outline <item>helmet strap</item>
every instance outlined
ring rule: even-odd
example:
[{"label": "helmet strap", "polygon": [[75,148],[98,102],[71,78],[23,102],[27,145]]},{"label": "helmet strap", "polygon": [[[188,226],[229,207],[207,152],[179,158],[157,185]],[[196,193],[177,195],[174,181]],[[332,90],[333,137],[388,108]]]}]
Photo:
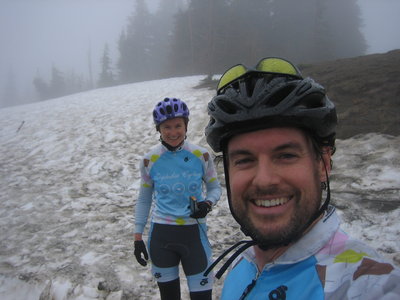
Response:
[{"label": "helmet strap", "polygon": [[[227,151],[227,144],[226,144],[223,150],[223,154],[222,156],[223,158],[224,174],[226,186],[227,195],[229,207],[232,215],[236,221],[241,227],[240,228],[243,233],[247,236],[250,236],[247,231],[242,225],[239,218],[236,216],[232,208],[231,199],[231,193],[229,175],[229,167]],[[251,238],[254,240],[252,237]]]}]

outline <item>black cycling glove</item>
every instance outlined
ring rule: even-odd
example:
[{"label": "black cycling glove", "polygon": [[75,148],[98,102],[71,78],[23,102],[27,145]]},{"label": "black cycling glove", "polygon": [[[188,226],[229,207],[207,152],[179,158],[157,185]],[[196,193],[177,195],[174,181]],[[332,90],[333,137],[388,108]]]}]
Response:
[{"label": "black cycling glove", "polygon": [[199,218],[203,218],[212,210],[212,206],[210,202],[208,201],[197,202],[197,211],[191,214],[190,217],[197,219]]},{"label": "black cycling glove", "polygon": [[[145,266],[147,265],[148,255],[145,244],[144,244],[143,240],[139,240],[141,241],[134,241],[134,254],[136,258],[136,259],[140,265]],[[143,255],[145,259],[142,258],[142,253]]]}]

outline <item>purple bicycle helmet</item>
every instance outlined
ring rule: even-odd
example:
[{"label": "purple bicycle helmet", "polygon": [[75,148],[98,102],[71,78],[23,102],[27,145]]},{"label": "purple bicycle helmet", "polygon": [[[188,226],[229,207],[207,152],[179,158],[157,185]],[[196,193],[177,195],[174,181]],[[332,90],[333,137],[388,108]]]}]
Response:
[{"label": "purple bicycle helmet", "polygon": [[175,98],[166,98],[158,103],[157,103],[153,111],[153,117],[155,125],[158,126],[163,122],[169,119],[177,118],[178,117],[182,117],[188,119],[189,115],[189,110],[186,104],[182,100]]}]

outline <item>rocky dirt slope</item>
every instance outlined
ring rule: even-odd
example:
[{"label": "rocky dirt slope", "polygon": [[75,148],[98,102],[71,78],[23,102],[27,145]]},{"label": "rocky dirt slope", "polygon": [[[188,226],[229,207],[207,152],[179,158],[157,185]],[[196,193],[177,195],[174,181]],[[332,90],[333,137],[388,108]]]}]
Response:
[{"label": "rocky dirt slope", "polygon": [[340,124],[338,134],[338,138],[347,138],[361,133],[376,132],[384,133],[394,135],[400,135],[400,50],[395,50],[384,54],[376,54],[306,65],[300,65],[303,75],[312,77],[326,88],[329,97],[336,103]]},{"label": "rocky dirt slope", "polygon": [[[381,54],[375,54],[310,64],[298,64],[304,76],[310,76],[325,87],[329,97],[337,106],[339,125],[337,137],[341,139],[345,139],[358,134],[375,132],[388,134],[396,136],[400,134],[400,49]],[[208,76],[197,88],[207,87],[215,91],[217,80],[210,80]]]}]

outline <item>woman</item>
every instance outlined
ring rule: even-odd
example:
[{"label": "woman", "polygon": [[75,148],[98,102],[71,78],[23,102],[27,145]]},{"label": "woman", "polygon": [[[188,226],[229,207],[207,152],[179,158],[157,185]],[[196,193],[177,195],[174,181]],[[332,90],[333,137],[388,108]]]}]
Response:
[{"label": "woman", "polygon": [[[143,266],[147,265],[148,254],[142,236],[152,204],[153,198],[155,203],[152,214],[148,245],[152,266],[152,272],[157,281],[162,300],[169,300],[180,299],[179,263],[181,263],[187,279],[191,300],[199,299],[203,300],[212,299],[213,274],[204,278],[203,273],[211,262],[211,248],[206,235],[207,230],[205,217],[218,200],[221,194],[221,190],[213,162],[207,150],[191,143],[186,140],[186,135],[189,118],[189,110],[186,104],[178,98],[166,98],[155,106],[153,113],[153,117],[156,129],[160,134],[161,143],[150,150],[140,161],[141,181],[139,196],[136,204],[135,219],[135,256],[138,262]],[[205,187],[205,192],[203,192],[203,182]]]}]

